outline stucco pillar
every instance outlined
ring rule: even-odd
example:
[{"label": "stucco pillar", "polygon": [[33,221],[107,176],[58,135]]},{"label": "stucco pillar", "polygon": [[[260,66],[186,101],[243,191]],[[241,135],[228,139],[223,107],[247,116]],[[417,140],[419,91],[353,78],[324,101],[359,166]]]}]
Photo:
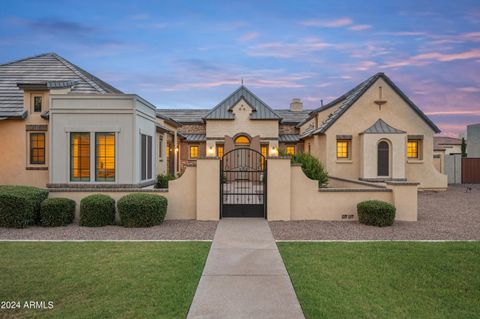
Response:
[{"label": "stucco pillar", "polygon": [[220,208],[219,209],[220,201],[220,160],[215,157],[208,157],[210,158],[198,159],[197,162],[196,195],[196,216],[197,220],[219,220]]},{"label": "stucco pillar", "polygon": [[277,157],[267,159],[267,220],[291,220],[291,162],[290,158]]},{"label": "stucco pillar", "polygon": [[402,182],[390,181],[386,183],[388,188],[392,190],[393,194],[393,204],[396,208],[396,215],[395,219],[401,221],[417,221],[418,199],[417,201],[418,193],[418,187],[419,183],[413,182]]}]

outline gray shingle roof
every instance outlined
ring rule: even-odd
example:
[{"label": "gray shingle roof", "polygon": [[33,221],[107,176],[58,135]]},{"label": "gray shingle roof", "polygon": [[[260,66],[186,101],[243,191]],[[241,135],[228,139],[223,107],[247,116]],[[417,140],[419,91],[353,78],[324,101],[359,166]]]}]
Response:
[{"label": "gray shingle roof", "polygon": [[[316,129],[309,133],[312,135],[325,133],[328,128],[335,123],[338,118],[350,108],[379,78],[381,78],[391,86],[397,94],[399,94],[406,103],[430,126],[434,132],[439,133],[440,131],[436,125],[401,91],[384,73],[377,73],[360,84],[346,94],[339,98],[335,101],[328,104],[330,107],[339,102],[343,104],[336,110]],[[319,109],[313,112],[318,112],[324,110],[329,107],[325,106]]]},{"label": "gray shingle roof", "polygon": [[211,109],[157,109],[157,114],[171,118],[176,121],[182,124],[197,123],[203,123],[203,118]]},{"label": "gray shingle roof", "polygon": [[282,118],[281,124],[291,124],[295,125],[301,122],[307,118],[309,113],[313,110],[292,111],[288,109],[277,109],[273,110]]},{"label": "gray shingle roof", "polygon": [[374,124],[363,132],[363,133],[368,134],[403,134],[407,132],[395,128],[391,126],[385,122],[381,119],[378,119]]},{"label": "gray shingle roof", "polygon": [[298,142],[300,139],[300,135],[296,134],[280,134],[279,137],[279,142]]},{"label": "gray shingle roof", "polygon": [[244,86],[243,85],[212,109],[204,118],[208,120],[234,120],[234,115],[232,112],[232,108],[237,104],[239,100],[243,98],[253,109],[252,113],[250,115],[250,119],[257,120],[280,120],[281,118],[278,114],[259,98]]},{"label": "gray shingle roof", "polygon": [[3,64],[0,64],[0,117],[20,117],[24,116],[23,99],[23,92],[17,85],[26,84],[43,85],[49,88],[59,88],[72,87],[71,93],[97,93],[101,94],[110,93],[122,93],[122,92],[77,66],[54,53],[47,53]]}]

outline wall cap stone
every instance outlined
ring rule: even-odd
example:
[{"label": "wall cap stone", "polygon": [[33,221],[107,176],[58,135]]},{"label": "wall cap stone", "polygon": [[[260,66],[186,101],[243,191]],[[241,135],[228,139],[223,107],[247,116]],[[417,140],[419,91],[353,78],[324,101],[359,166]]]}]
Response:
[{"label": "wall cap stone", "polygon": [[368,186],[381,189],[387,188],[385,186],[377,184],[363,180],[355,180],[351,179],[343,178],[332,176],[329,175],[328,178],[330,179],[348,182],[361,185]]},{"label": "wall cap stone", "polygon": [[318,191],[321,192],[343,192],[347,193],[352,192],[392,192],[392,189],[382,188],[319,188]]},{"label": "wall cap stone", "polygon": [[386,181],[387,186],[388,185],[403,186],[417,186],[421,183],[418,182],[402,181]]},{"label": "wall cap stone", "polygon": [[122,192],[135,193],[139,192],[152,193],[168,193],[168,189],[157,189],[135,188],[48,188],[47,190],[50,192],[92,192],[96,193],[109,192]]}]

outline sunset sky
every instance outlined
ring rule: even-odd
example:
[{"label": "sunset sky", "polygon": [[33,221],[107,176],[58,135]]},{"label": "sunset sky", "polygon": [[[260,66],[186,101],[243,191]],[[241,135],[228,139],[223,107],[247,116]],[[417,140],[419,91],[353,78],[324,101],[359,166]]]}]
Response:
[{"label": "sunset sky", "polygon": [[242,78],[247,86],[273,108],[287,108],[293,97],[300,97],[308,108],[318,107],[322,98],[326,104],[376,72],[384,72],[443,130],[442,134],[456,136],[465,129],[465,124],[480,123],[480,1],[249,1],[15,1],[3,0],[0,15],[0,63],[47,52],[55,52],[127,93],[137,93],[160,108],[211,108],[239,86]]}]

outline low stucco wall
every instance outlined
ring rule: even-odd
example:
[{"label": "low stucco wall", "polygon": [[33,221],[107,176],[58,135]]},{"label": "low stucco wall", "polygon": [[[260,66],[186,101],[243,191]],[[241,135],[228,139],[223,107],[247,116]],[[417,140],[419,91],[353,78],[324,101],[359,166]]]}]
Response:
[{"label": "low stucco wall", "polygon": [[388,182],[386,186],[372,185],[339,179],[331,178],[329,184],[329,188],[318,188],[318,182],[307,178],[299,165],[291,165],[289,159],[279,159],[269,159],[268,174],[268,195],[267,216],[268,220],[323,220],[327,221],[346,220],[358,220],[356,205],[360,202],[367,200],[380,200],[394,204],[397,210],[396,220],[405,221],[417,221],[417,183]]},{"label": "low stucco wall", "polygon": [[178,179],[169,182],[169,189],[136,189],[132,190],[118,189],[50,189],[49,197],[54,198],[56,197],[69,198],[76,201],[76,219],[79,219],[80,203],[81,199],[92,194],[101,193],[112,197],[117,201],[123,196],[135,192],[140,192],[163,196],[167,198],[168,204],[166,219],[196,219],[196,167],[187,167],[183,175]]}]

